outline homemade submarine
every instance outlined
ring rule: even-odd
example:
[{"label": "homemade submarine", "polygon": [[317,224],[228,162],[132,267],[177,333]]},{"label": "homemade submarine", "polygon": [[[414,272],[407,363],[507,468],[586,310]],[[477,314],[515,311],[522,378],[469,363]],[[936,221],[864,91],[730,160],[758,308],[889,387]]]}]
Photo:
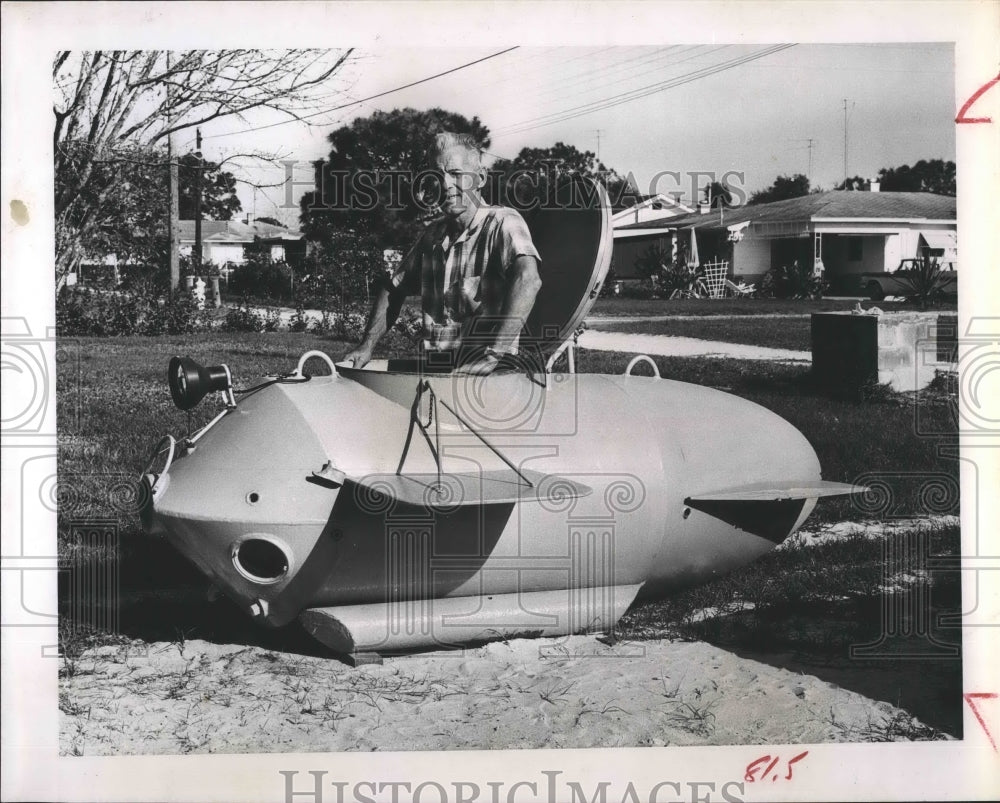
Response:
[{"label": "homemade submarine", "polygon": [[[216,586],[262,625],[279,627],[299,619],[307,631],[334,651],[354,658],[470,644],[519,636],[554,636],[610,630],[639,594],[650,595],[708,580],[761,557],[798,529],[821,497],[862,492],[856,485],[823,481],[817,456],[803,434],[775,413],[741,398],[705,387],[632,373],[637,357],[622,376],[574,373],[572,341],[607,275],[611,254],[610,209],[603,187],[580,181],[572,203],[524,214],[541,257],[542,288],[521,336],[523,362],[485,377],[460,375],[417,360],[374,361],[357,369],[317,351],[306,352],[291,373],[266,379],[237,400],[227,366],[205,368],[180,356],[171,359],[167,378],[176,406],[188,411],[208,393],[221,392],[226,407],[204,427],[183,437],[164,436],[142,476],[147,491],[141,520],[148,531],[162,534]],[[331,374],[310,376],[305,367],[316,359],[327,363]],[[553,370],[564,359],[569,371]]]}]

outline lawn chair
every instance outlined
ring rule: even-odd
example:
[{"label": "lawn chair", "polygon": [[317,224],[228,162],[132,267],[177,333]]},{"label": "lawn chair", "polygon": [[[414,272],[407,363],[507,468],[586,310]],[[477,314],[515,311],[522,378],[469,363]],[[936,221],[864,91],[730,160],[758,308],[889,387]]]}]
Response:
[{"label": "lawn chair", "polygon": [[703,274],[702,279],[705,289],[707,298],[722,298],[725,293],[729,263],[725,261],[716,260],[702,265]]},{"label": "lawn chair", "polygon": [[736,283],[731,280],[727,279],[725,283],[725,294],[730,297],[751,297],[755,294],[756,290],[755,284],[747,284],[743,282]]}]

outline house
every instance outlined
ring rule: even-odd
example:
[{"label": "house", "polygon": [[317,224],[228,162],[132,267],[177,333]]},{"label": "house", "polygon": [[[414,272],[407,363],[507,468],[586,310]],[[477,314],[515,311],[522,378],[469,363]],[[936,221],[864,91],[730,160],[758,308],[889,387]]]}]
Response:
[{"label": "house", "polygon": [[616,229],[627,225],[650,221],[663,219],[693,212],[693,208],[684,204],[677,199],[661,193],[657,194],[640,196],[640,201],[632,206],[618,211],[611,216],[612,227]]},{"label": "house", "polygon": [[679,243],[688,244],[692,235],[697,238],[697,250],[702,263],[716,258],[729,261],[729,278],[749,283],[758,282],[771,267],[797,262],[824,271],[833,292],[855,292],[859,274],[895,270],[902,259],[927,255],[936,257],[943,263],[957,264],[956,198],[920,192],[882,192],[876,191],[828,191],[771,203],[725,209],[703,210],[685,215],[627,225],[614,230],[614,262],[617,278],[640,278],[635,269],[635,261],[655,245],[675,253]]},{"label": "house", "polygon": [[[202,221],[202,263],[211,263],[220,266],[227,264],[240,265],[246,263],[246,249],[257,241],[267,248],[272,260],[293,263],[301,260],[305,253],[305,238],[301,232],[266,223],[254,222],[248,217],[246,221]],[[191,256],[195,240],[195,220],[180,220],[180,254]]]}]

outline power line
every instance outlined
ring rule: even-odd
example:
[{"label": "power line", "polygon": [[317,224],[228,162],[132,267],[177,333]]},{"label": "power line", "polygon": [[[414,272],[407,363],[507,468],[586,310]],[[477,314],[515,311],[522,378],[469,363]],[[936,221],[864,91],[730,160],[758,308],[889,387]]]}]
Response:
[{"label": "power line", "polygon": [[[543,115],[506,126],[499,130],[501,134],[506,133],[523,125],[532,124],[550,117],[559,117],[564,114],[593,105],[604,103],[608,98],[602,100],[592,101],[564,110]],[[706,56],[729,47],[731,45],[723,45],[716,48],[669,62],[670,65],[678,64],[693,60],[701,56]],[[610,100],[630,94],[644,91],[660,84],[648,84],[648,85],[609,96]],[[642,75],[662,69],[662,67],[657,67],[652,70],[639,74]],[[693,46],[696,48],[705,46]]]},{"label": "power line", "polygon": [[[666,57],[676,55],[672,52],[679,46],[670,46],[651,53],[645,52],[637,56],[606,64],[598,64],[589,66],[579,73],[568,75],[557,84],[550,84],[538,88],[539,91],[528,94],[518,93],[518,101],[522,103],[527,100],[545,97],[557,92],[562,100],[567,98],[566,89],[581,84],[587,84],[587,91],[593,92],[597,87],[594,82],[595,76],[601,80],[627,69],[630,74],[623,80],[630,80],[636,77],[636,68],[655,61],[659,61]],[[653,68],[653,71],[664,68],[662,64]],[[564,67],[567,62],[561,62],[559,66]],[[638,65],[633,64],[638,61]]]},{"label": "power line", "polygon": [[520,133],[561,122],[601,110],[613,107],[688,83],[743,64],[747,62],[793,46],[791,43],[768,48],[762,51],[685,74],[669,80],[625,92],[606,98],[551,114],[525,120],[502,129],[496,136],[506,136],[511,134]]},{"label": "power line", "polygon": [[486,61],[516,50],[520,46],[514,46],[481,58],[407,84],[399,87],[315,113],[301,116],[294,119],[280,121],[235,132],[216,134],[204,138],[206,139],[217,138],[254,132],[308,119],[338,111],[368,102],[430,81]]},{"label": "power line", "polygon": [[[605,69],[601,66],[594,67],[583,73],[571,77],[576,79],[560,85],[547,87],[538,92],[525,95],[519,94],[516,101],[521,105],[525,105],[527,101],[539,101],[554,94],[558,95],[561,102],[588,95],[592,97],[596,93],[622,83],[634,80],[648,74],[662,72],[667,67],[686,62],[731,46],[724,45],[707,52],[699,53],[683,58],[673,59],[665,64],[659,64],[638,72],[633,68],[625,77],[614,80],[604,80],[621,69]],[[587,82],[586,88],[581,92],[566,93],[565,88]],[[647,61],[660,61],[666,56],[677,56],[681,53],[663,52],[651,59],[646,57]],[[694,45],[680,51],[684,53],[702,46]],[[671,46],[668,51],[681,46]],[[618,62],[614,67],[625,62]]]},{"label": "power line", "polygon": [[[538,76],[549,76],[551,72],[551,64],[543,63],[537,69],[533,68],[526,71],[510,71],[494,80],[481,83],[477,86],[477,90],[482,91],[514,81],[517,81],[519,85],[531,85]],[[560,61],[560,67],[582,59],[594,60],[594,57],[611,50],[619,51],[623,49],[619,46],[611,46],[593,50],[588,50]],[[571,49],[575,50],[579,48],[553,47],[529,55],[521,60],[515,67],[521,67],[525,64],[534,60],[551,55],[553,51]]]},{"label": "power line", "polygon": [[725,62],[705,68],[659,83],[626,92],[576,107],[547,115],[522,121],[507,127],[494,135],[495,138],[522,133],[623,104],[715,74],[792,47],[795,44],[781,44]]}]

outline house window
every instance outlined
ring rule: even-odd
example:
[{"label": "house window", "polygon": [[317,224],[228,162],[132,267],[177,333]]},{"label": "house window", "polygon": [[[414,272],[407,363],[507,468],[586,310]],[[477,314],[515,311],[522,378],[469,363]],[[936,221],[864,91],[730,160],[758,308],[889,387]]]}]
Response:
[{"label": "house window", "polygon": [[861,237],[849,237],[847,240],[847,257],[848,261],[855,262],[863,261],[863,241]]}]

